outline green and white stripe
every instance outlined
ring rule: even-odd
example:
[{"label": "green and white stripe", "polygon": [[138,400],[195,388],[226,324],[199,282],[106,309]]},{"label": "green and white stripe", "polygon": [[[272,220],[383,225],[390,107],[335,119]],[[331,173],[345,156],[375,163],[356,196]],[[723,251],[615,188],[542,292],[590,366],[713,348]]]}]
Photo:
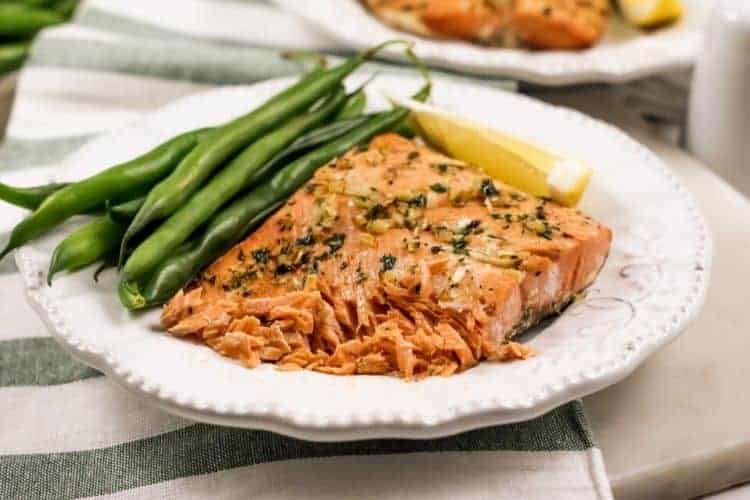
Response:
[{"label": "green and white stripe", "polygon": [[[387,440],[320,444],[286,438],[269,432],[241,430],[198,424],[105,448],[59,453],[51,460],[49,454],[17,454],[0,457],[0,464],[5,474],[4,481],[20,485],[36,471],[41,474],[18,490],[5,492],[10,496],[23,494],[48,498],[63,498],[100,495],[196,475],[203,475],[240,467],[293,460],[352,456],[420,454],[437,455],[453,454],[458,458],[463,453],[495,454],[509,452],[582,452],[593,445],[580,426],[579,406],[571,403],[536,420],[516,425],[479,430],[440,440],[419,441]],[[81,471],[76,481],[67,481],[70,471]],[[539,428],[558,431],[557,435],[547,432],[540,435]],[[124,466],[132,467],[126,474],[117,474]]]},{"label": "green and white stripe", "polygon": [[[480,430],[445,439],[418,442],[398,440],[327,444],[309,443],[268,433],[197,424],[156,410],[115,386],[109,379],[69,357],[49,336],[24,299],[23,285],[14,265],[8,260],[0,264],[0,459],[0,498],[67,498],[101,496],[108,498],[347,498],[456,498],[543,498],[598,499],[611,497],[599,450],[595,447],[580,402],[571,403],[531,422]],[[276,9],[270,0],[181,0],[177,10],[174,3],[149,0],[89,0],[80,8],[74,24],[45,31],[34,45],[30,61],[21,73],[14,108],[5,143],[0,148],[0,181],[23,185],[37,184],[62,175],[61,159],[94,136],[132,124],[172,100],[219,85],[242,84],[301,72],[301,65],[279,58],[280,48],[326,49],[340,56],[348,52],[315,29]],[[24,214],[19,209],[0,206],[0,242]],[[408,71],[401,67],[373,62],[369,69]],[[483,80],[485,84],[513,87],[508,82]],[[443,73],[439,77],[467,78]]]}]

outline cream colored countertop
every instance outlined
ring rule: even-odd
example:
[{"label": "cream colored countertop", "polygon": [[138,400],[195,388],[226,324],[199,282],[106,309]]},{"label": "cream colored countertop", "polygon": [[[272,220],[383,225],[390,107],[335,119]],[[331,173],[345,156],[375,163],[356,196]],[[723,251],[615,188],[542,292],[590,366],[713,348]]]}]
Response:
[{"label": "cream colored countertop", "polygon": [[545,91],[541,97],[549,102],[573,107],[621,127],[661,156],[694,195],[708,221],[714,240],[714,258],[710,290],[702,313],[677,340],[649,360],[626,380],[583,401],[603,453],[615,496],[619,500],[687,498],[715,491],[750,479],[750,392],[747,388],[750,378],[750,303],[744,284],[750,283],[750,202],[696,160],[662,139],[670,133],[645,124],[621,104],[611,90],[598,88]]}]

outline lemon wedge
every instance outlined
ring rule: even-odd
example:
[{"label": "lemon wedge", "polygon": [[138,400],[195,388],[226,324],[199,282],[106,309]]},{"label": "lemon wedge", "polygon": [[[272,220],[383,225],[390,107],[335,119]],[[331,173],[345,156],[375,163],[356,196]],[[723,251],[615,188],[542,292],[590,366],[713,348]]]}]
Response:
[{"label": "lemon wedge", "polygon": [[683,13],[683,6],[680,0],[619,0],[619,5],[624,16],[628,22],[638,27],[647,28],[669,23],[679,19]]},{"label": "lemon wedge", "polygon": [[575,206],[583,195],[592,175],[592,170],[579,161],[561,156],[507,134],[472,122],[435,107],[412,100],[389,96],[393,102],[408,109],[422,136],[433,145],[451,156],[480,168],[496,179],[535,196],[548,198],[566,206]]}]

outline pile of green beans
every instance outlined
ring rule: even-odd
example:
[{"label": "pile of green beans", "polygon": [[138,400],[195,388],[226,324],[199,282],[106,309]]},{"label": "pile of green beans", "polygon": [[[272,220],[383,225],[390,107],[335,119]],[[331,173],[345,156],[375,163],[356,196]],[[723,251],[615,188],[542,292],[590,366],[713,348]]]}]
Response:
[{"label": "pile of green beans", "polygon": [[0,0],[0,78],[4,74],[19,68],[28,55],[31,39],[43,28],[60,24],[68,20],[77,6],[78,0]]},{"label": "pile of green beans", "polygon": [[[94,278],[107,267],[121,266],[118,294],[123,305],[131,311],[164,303],[205,267],[248,234],[279,207],[322,166],[379,133],[403,129],[408,110],[400,107],[372,114],[363,114],[366,107],[365,83],[347,95],[343,86],[345,78],[385,46],[403,41],[385,43],[356,55],[328,70],[321,64],[254,110],[221,126],[185,132],[126,162],[111,167],[81,181],[20,188],[0,183],[0,200],[33,211],[15,227],[0,254],[0,260],[12,250],[53,229],[68,218],[83,214],[95,216],[68,236],[54,249],[47,275],[49,285],[60,272],[72,272],[99,262]],[[424,101],[430,92],[429,80],[414,98]],[[26,0],[30,2],[45,2],[53,0]]]}]

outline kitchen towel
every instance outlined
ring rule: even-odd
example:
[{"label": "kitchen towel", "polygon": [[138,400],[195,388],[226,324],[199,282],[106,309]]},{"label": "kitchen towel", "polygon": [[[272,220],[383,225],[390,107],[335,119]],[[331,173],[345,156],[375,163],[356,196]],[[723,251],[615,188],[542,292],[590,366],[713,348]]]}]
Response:
[{"label": "kitchen towel", "polygon": [[[156,410],[122,390],[98,372],[73,360],[52,340],[25,301],[22,283],[11,258],[0,263],[0,424],[0,498],[72,498],[98,496],[109,498],[377,498],[608,499],[611,495],[600,451],[595,445],[580,402],[572,402],[532,421],[474,431],[443,439],[424,441],[388,440],[323,444],[306,442],[261,431],[241,430],[194,423]],[[298,73],[302,66],[279,57],[280,46],[347,53],[311,27],[262,1],[216,0],[93,0],[82,3],[73,24],[44,31],[34,44],[30,60],[21,72],[6,140],[0,151],[0,181],[27,186],[66,176],[56,168],[62,158],[93,137],[132,124],[171,100],[220,85],[246,84],[268,78]],[[0,244],[23,215],[22,210],[0,205]],[[382,71],[406,71],[399,68],[375,64]],[[439,75],[435,78],[464,78],[458,75]],[[506,81],[484,83],[512,87]]]}]

